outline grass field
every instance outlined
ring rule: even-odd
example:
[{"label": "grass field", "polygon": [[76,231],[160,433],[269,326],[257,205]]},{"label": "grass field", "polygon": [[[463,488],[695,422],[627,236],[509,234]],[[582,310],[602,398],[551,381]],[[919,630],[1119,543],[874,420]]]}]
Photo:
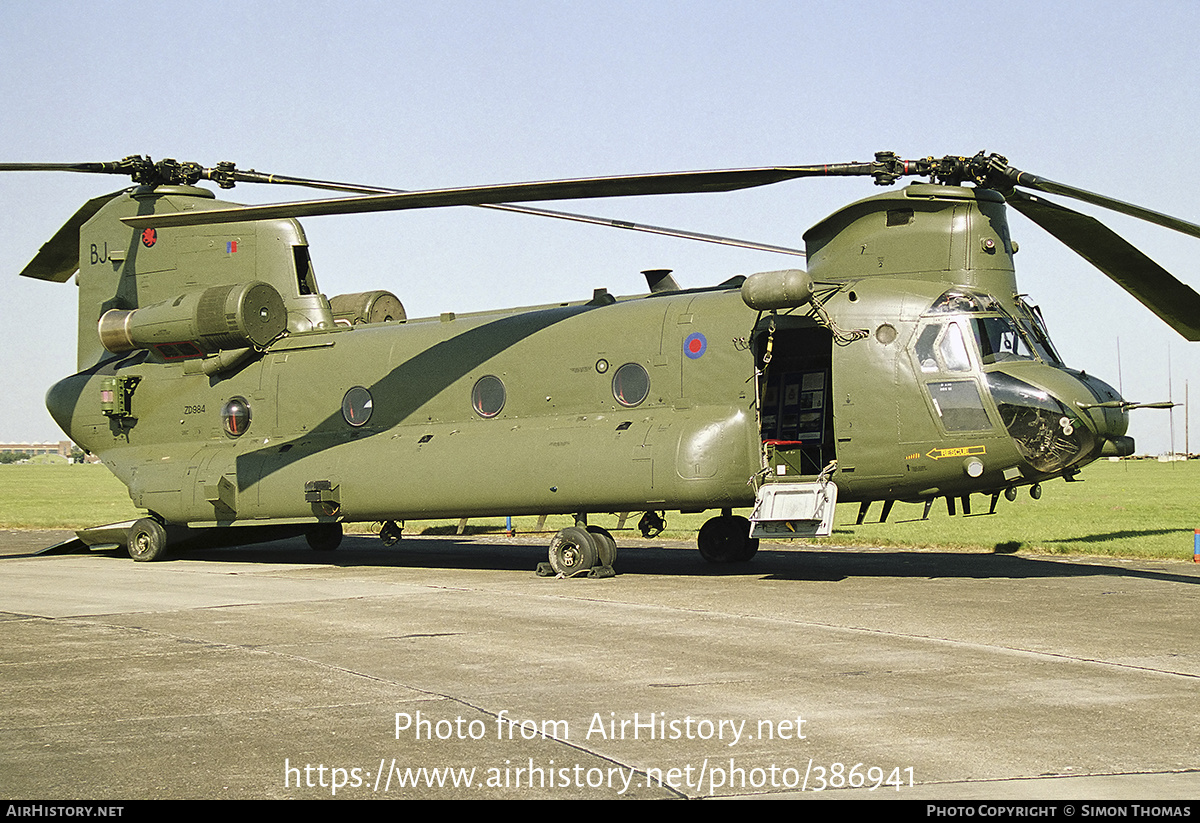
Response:
[{"label": "grass field", "polygon": [[[995,514],[987,515],[988,498],[977,495],[972,498],[973,515],[948,517],[944,501],[937,501],[928,521],[921,522],[922,505],[897,503],[887,524],[871,522],[855,527],[858,504],[839,504],[834,536],[812,544],[953,548],[966,550],[1013,551],[1191,559],[1195,529],[1200,527],[1200,461],[1161,463],[1153,461],[1126,461],[1118,463],[1100,462],[1086,468],[1077,483],[1047,482],[1041,501],[1031,500],[1025,488],[1014,503],[1001,498]],[[80,528],[139,517],[122,484],[100,465],[0,465],[0,528],[47,529]],[[668,538],[690,539],[712,512],[698,515],[667,514]],[[453,533],[457,523],[408,521],[405,532]],[[470,520],[470,532],[503,530],[504,518]],[[533,532],[537,518],[515,517],[514,526],[519,533]],[[617,539],[622,542],[638,539],[635,515]],[[544,527],[551,532],[571,523],[568,516],[551,516]],[[615,516],[597,515],[589,521],[613,529],[617,524]],[[869,517],[877,521],[882,506],[875,504]],[[370,532],[370,523],[351,530]]]}]

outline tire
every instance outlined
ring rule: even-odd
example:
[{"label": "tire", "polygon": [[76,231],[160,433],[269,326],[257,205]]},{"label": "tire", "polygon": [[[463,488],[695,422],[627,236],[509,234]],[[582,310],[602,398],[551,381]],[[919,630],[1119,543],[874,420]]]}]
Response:
[{"label": "tire", "polygon": [[748,561],[756,554],[759,544],[758,538],[749,538],[750,522],[745,517],[729,515],[712,518],[704,524],[698,535],[698,547],[705,560],[714,563],[731,563]]},{"label": "tire", "polygon": [[141,518],[129,529],[128,538],[128,554],[134,560],[140,562],[151,562],[160,560],[165,556],[167,547],[167,539],[165,530],[162,524],[151,518]]},{"label": "tire", "polygon": [[332,551],[338,548],[343,539],[343,528],[340,522],[333,523],[322,523],[307,532],[305,536],[310,548],[317,551]]},{"label": "tire", "polygon": [[598,555],[593,537],[587,530],[577,527],[568,527],[556,533],[550,544],[548,555],[549,563],[556,574],[569,577],[596,566]]},{"label": "tire", "polygon": [[616,561],[617,551],[615,540],[607,530],[598,526],[588,526],[587,530],[592,538],[596,548],[598,565],[602,566],[613,567]]}]

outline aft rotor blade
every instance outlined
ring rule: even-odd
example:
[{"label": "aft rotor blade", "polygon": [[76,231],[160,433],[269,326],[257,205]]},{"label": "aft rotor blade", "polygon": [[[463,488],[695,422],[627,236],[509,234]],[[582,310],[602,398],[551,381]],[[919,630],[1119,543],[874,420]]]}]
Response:
[{"label": "aft rotor blade", "polygon": [[725,245],[755,250],[806,257],[806,252],[802,250],[723,236],[713,235],[607,218],[508,204],[480,204],[479,208],[487,208],[537,216],[541,216],[656,234],[666,236]]},{"label": "aft rotor blade", "polygon": [[[499,203],[477,204],[482,208],[567,220],[750,249],[805,257],[807,253],[798,249],[740,239],[580,214]],[[169,167],[182,175],[184,180],[200,179],[213,180],[223,188],[231,188],[237,183],[278,184],[362,194],[405,194],[403,190],[287,176],[238,169],[229,162],[210,169],[194,164],[175,164]],[[115,162],[59,163],[0,163],[0,171],[62,171],[86,173],[135,174],[153,169],[159,172],[168,170],[160,167],[175,161],[155,164],[138,156]],[[27,269],[28,276],[40,276]],[[46,265],[38,265],[37,270],[47,269]],[[78,252],[69,252],[69,256],[76,256]]]},{"label": "aft rotor blade", "polygon": [[242,207],[231,209],[202,210],[123,218],[124,222],[138,228],[152,227],[159,228],[270,219],[485,204],[666,194],[721,192],[761,186],[802,177],[873,173],[876,167],[872,162],[798,167],[770,167],[746,169],[671,173],[548,181],[433,190]]},{"label": "aft rotor blade", "polygon": [[1010,204],[1102,271],[1189,341],[1200,341],[1200,294],[1177,279],[1139,250],[1096,219],[1038,197],[1015,190],[1009,197]]},{"label": "aft rotor blade", "polygon": [[94,216],[98,211],[120,192],[113,193],[88,200],[39,250],[32,261],[19,274],[23,276],[54,282],[67,282],[79,267],[79,233],[81,226]]}]

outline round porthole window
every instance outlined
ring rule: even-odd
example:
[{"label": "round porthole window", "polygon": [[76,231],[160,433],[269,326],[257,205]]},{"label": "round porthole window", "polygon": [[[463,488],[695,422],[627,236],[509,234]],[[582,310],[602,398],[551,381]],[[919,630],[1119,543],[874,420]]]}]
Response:
[{"label": "round porthole window", "polygon": [[472,391],[472,405],[476,413],[486,418],[492,418],[499,414],[505,404],[506,392],[503,382],[497,377],[489,375],[480,378],[476,383]]},{"label": "round porthole window", "polygon": [[241,397],[233,397],[224,404],[222,411],[223,426],[226,434],[232,437],[239,437],[244,434],[250,425],[251,417],[251,412],[247,401]]},{"label": "round porthole window", "polygon": [[649,393],[650,383],[649,376],[644,367],[637,363],[626,363],[616,370],[612,383],[612,390],[615,398],[622,406],[633,407],[643,402]]},{"label": "round porthole window", "polygon": [[342,402],[342,413],[346,422],[353,427],[360,427],[364,425],[370,420],[373,410],[373,398],[369,390],[361,386],[355,386],[346,392]]}]

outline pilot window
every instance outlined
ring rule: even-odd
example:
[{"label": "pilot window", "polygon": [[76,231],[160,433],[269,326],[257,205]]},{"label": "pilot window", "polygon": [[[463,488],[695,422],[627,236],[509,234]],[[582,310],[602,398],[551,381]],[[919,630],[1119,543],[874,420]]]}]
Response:
[{"label": "pilot window", "polygon": [[958,323],[951,322],[947,324],[933,324],[925,327],[919,336],[914,349],[920,369],[925,373],[934,373],[940,371],[970,371],[971,362],[962,331]]}]

